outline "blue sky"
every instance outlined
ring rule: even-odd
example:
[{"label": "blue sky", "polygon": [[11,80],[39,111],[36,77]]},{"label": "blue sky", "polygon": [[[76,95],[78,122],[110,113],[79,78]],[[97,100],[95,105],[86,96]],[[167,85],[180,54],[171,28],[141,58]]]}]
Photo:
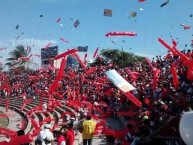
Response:
[{"label": "blue sky", "polygon": [[[179,38],[179,49],[185,49],[185,44],[188,44],[187,50],[193,38],[193,33],[192,29],[184,31],[180,24],[184,24],[193,25],[193,17],[190,17],[190,14],[193,14],[193,0],[170,0],[169,4],[161,8],[159,7],[165,0],[147,0],[143,3],[139,3],[138,0],[1,0],[0,5],[0,48],[5,47],[8,49],[1,51],[0,55],[4,57],[0,61],[2,61],[8,57],[8,53],[18,44],[27,45],[32,47],[32,54],[40,54],[40,48],[45,46],[49,42],[59,46],[59,52],[61,53],[65,51],[69,48],[80,46],[89,46],[88,58],[92,58],[94,51],[98,46],[100,49],[107,48],[116,48],[121,49],[122,46],[126,51],[149,57],[164,54],[168,51],[158,43],[157,38],[161,37],[168,42],[171,43],[171,38]],[[139,35],[135,37],[110,37],[106,38],[105,34],[111,31],[116,31],[135,32]],[[113,17],[107,17],[103,16],[104,9],[112,9],[113,13]],[[76,30],[73,26],[74,21],[78,19],[80,24]],[[136,18],[129,18],[132,11],[138,12]],[[65,43],[58,39],[61,37],[71,42],[69,43]],[[57,18],[61,18],[60,23],[56,23]],[[19,29],[14,29],[18,23]],[[21,37],[16,41],[17,36]],[[140,7],[145,10],[140,11]],[[43,18],[39,16],[43,14]],[[113,41],[117,44],[111,42]]]}]

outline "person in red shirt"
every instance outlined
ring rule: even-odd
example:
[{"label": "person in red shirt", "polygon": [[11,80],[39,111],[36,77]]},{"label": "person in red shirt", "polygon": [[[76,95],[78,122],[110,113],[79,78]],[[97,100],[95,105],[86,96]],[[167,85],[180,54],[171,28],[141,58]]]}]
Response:
[{"label": "person in red shirt", "polygon": [[73,145],[75,138],[75,134],[73,128],[73,124],[67,124],[69,125],[65,128],[64,128],[66,139],[66,145]]},{"label": "person in red shirt", "polygon": [[66,140],[61,131],[54,131],[53,135],[54,133],[54,137],[55,135],[57,140],[57,145],[66,145]]}]

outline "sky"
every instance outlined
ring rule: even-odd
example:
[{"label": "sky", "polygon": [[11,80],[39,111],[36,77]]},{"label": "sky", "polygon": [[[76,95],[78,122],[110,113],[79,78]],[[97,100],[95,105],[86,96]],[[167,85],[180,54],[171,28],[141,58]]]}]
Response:
[{"label": "sky", "polygon": [[[188,30],[184,30],[180,24],[186,24],[192,26],[193,22],[193,17],[190,16],[193,12],[192,8],[193,4],[193,0],[170,0],[168,4],[163,7],[159,6],[167,0],[146,0],[143,2],[138,2],[138,0],[0,0],[0,48],[7,48],[0,51],[0,60],[3,64],[8,57],[8,53],[16,47],[19,44],[26,46],[30,46],[32,49],[32,54],[40,54],[40,50],[45,47],[48,43],[52,43],[52,46],[59,46],[59,53],[65,52],[67,49],[74,48],[78,46],[88,46],[88,59],[92,57],[94,52],[97,47],[101,50],[106,48],[111,49],[117,48],[121,50],[122,46],[124,51],[135,53],[135,54],[151,58],[157,55],[163,55],[167,53],[167,50],[156,40],[160,37],[170,44],[172,38],[178,41],[178,49],[182,50],[185,49],[190,49],[191,40],[193,39],[193,33],[192,28]],[[128,32],[134,32],[138,35],[134,37],[122,36],[124,37],[105,37],[106,33],[115,31]],[[103,16],[104,9],[112,9],[112,17]],[[76,28],[74,28],[73,24],[76,20],[80,20],[80,25]],[[63,38],[69,41],[69,43],[62,42],[59,38]],[[136,17],[131,17],[132,11],[137,13]],[[59,23],[56,22],[58,18],[62,18]],[[32,58],[37,61],[37,57],[33,56]],[[83,56],[83,51],[78,53]],[[16,25],[20,25],[18,29],[16,29]],[[189,46],[185,47],[186,43]]]}]

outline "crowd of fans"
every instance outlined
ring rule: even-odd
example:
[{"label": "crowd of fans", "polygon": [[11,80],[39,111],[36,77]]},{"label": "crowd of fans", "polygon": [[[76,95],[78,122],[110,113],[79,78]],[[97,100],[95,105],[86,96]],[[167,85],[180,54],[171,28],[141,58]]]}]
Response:
[{"label": "crowd of fans", "polygon": [[[34,71],[32,70],[14,69],[7,72],[2,72],[0,76],[1,78],[1,87],[4,83],[9,85],[0,91],[0,95],[3,98],[14,98],[20,96],[25,99],[42,95],[47,98],[51,97],[57,99],[62,99],[68,102],[72,101],[88,102],[94,106],[86,109],[86,105],[81,107],[77,107],[74,104],[74,109],[81,115],[79,116],[97,115],[103,119],[107,117],[118,119],[123,119],[127,124],[127,132],[122,139],[122,140],[133,145],[140,141],[140,139],[145,138],[152,134],[157,129],[168,121],[172,117],[186,110],[192,102],[193,92],[193,82],[187,79],[187,66],[180,62],[179,57],[168,54],[166,57],[157,56],[151,60],[152,65],[161,71],[155,90],[152,88],[153,72],[147,62],[135,62],[129,66],[124,68],[114,64],[112,62],[101,65],[89,67],[85,70],[80,68],[74,69],[67,67],[64,72],[62,78],[59,82],[56,91],[50,95],[49,92],[50,87],[54,80],[58,72],[58,70],[51,67],[47,70],[38,70]],[[114,69],[123,77],[136,88],[136,89],[131,92],[136,97],[142,102],[142,107],[137,107],[121,92],[115,86],[107,77],[104,72],[110,69]],[[179,88],[176,87],[173,82],[173,77],[170,69],[172,64],[176,64],[177,72],[179,83]],[[54,131],[55,138],[56,136],[60,140],[66,140],[61,131]],[[108,144],[113,144],[114,139],[121,140],[117,137],[107,135]],[[184,52],[189,58],[193,58],[191,51]],[[130,115],[121,116],[118,112],[130,112]],[[131,78],[130,72],[131,73],[135,74],[135,79]],[[97,108],[99,108],[104,112],[99,112]],[[72,125],[68,128],[73,129]]]}]

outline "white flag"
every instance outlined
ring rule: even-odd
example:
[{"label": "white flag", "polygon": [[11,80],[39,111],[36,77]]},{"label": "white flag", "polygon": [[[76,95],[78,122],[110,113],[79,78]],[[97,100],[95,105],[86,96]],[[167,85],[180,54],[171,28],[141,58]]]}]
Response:
[{"label": "white flag", "polygon": [[128,82],[115,70],[108,70],[110,71],[106,71],[105,73],[110,80],[120,89],[125,93],[135,89],[132,85]]}]

